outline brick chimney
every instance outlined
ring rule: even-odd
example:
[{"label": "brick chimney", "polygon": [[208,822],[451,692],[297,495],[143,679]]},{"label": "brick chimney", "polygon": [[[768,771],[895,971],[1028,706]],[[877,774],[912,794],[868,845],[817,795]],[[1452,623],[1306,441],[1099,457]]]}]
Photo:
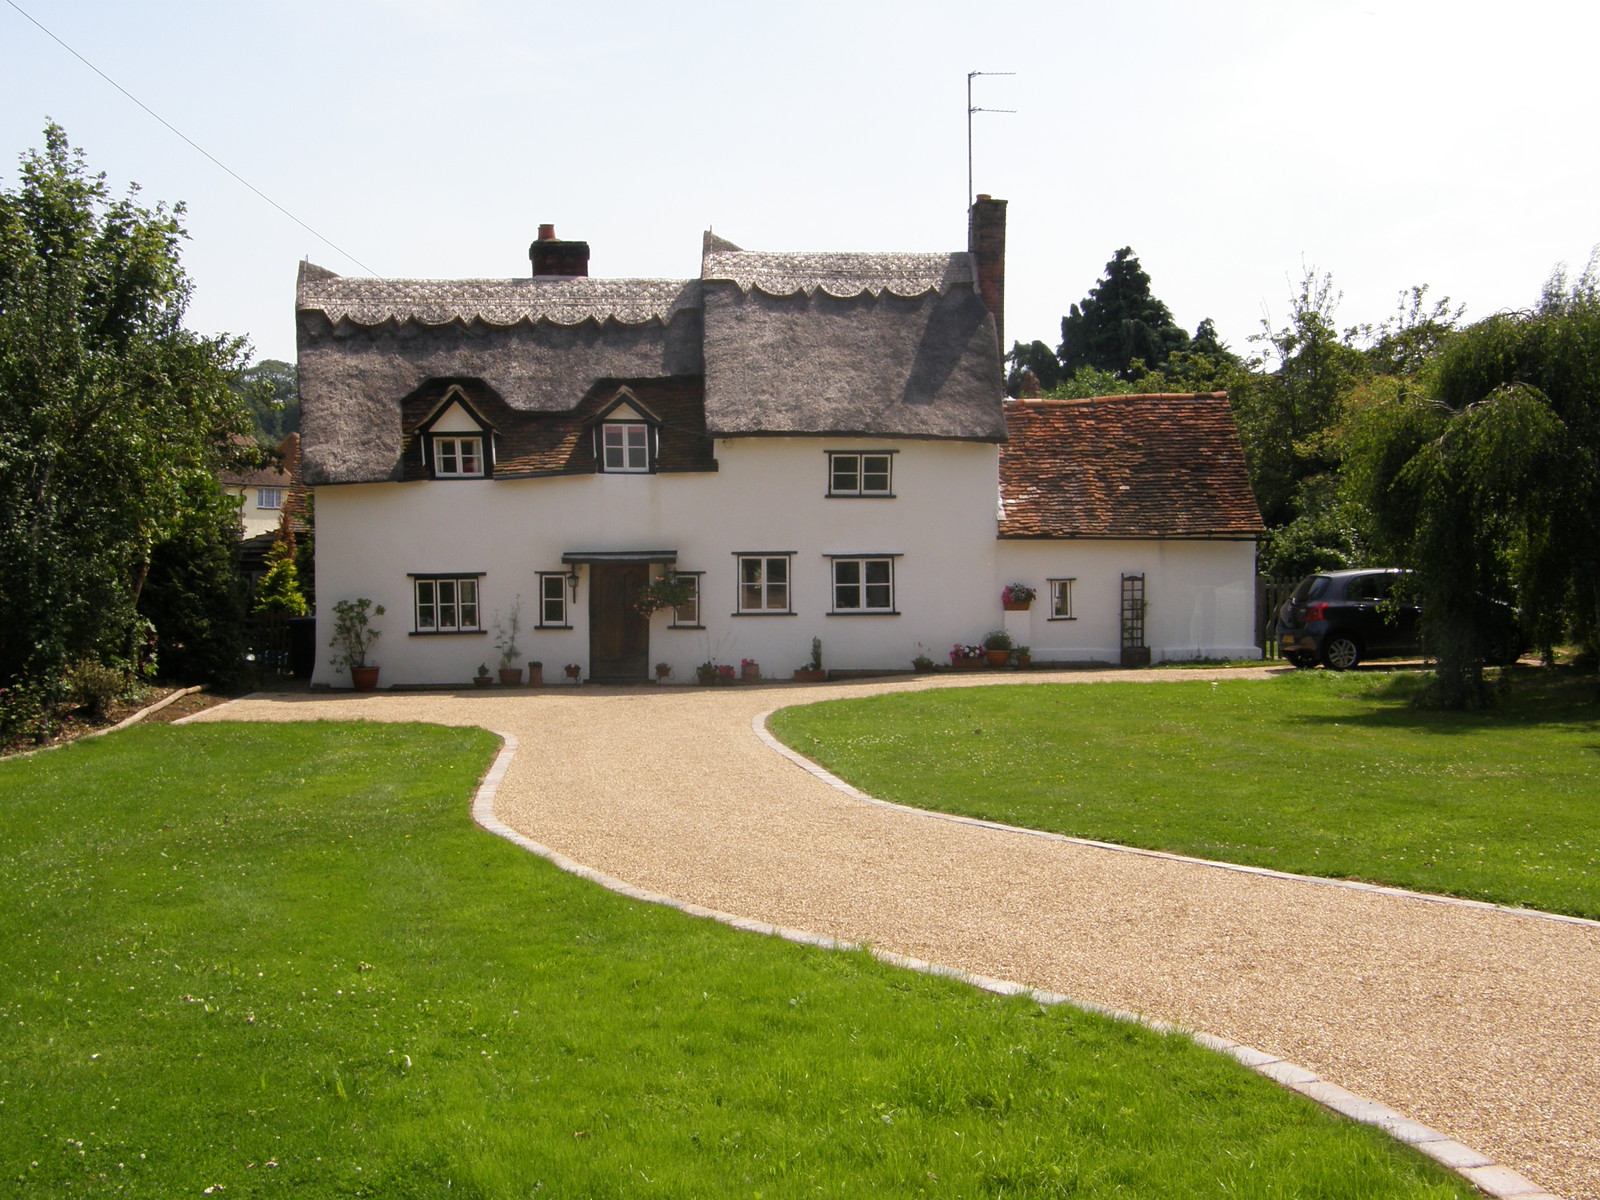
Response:
[{"label": "brick chimney", "polygon": [[987,194],[979,194],[969,210],[969,252],[973,259],[977,290],[994,317],[1002,356],[1006,353],[1004,334],[1004,304],[1006,201],[994,199]]},{"label": "brick chimney", "polygon": [[587,277],[590,249],[587,242],[556,239],[554,224],[540,224],[538,239],[530,245],[529,252],[533,277]]}]

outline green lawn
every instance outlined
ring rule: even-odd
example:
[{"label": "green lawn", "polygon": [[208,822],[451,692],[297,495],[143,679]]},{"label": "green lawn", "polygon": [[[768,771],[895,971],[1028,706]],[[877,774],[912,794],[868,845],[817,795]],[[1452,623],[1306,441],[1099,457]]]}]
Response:
[{"label": "green lawn", "polygon": [[470,824],[468,797],[493,748],[481,730],[330,724],[141,728],[0,767],[0,956],[0,1181],[17,1196],[758,1197],[887,1195],[969,1197],[1121,1196],[1470,1197],[1470,1187],[1375,1131],[1340,1120],[1186,1040],[893,969],[863,954],[817,951],[626,900],[574,878]]},{"label": "green lawn", "polygon": [[1600,919],[1600,720],[1592,677],[1567,678],[1526,671],[1510,699],[1492,711],[1458,714],[1421,710],[1409,703],[1417,678],[1305,671],[1267,681],[1074,684],[938,690],[781,710],[770,722],[777,737],[874,796],[903,803],[1082,837],[1315,875],[1358,879]]}]

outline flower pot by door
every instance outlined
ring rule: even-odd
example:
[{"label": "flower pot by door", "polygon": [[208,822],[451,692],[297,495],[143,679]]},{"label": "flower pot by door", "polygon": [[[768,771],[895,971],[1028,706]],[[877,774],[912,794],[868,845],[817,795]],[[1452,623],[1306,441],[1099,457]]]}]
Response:
[{"label": "flower pot by door", "polygon": [[1004,667],[1009,660],[1011,652],[1009,649],[987,649],[985,652],[987,664],[992,667]]},{"label": "flower pot by door", "polygon": [[952,669],[958,671],[976,671],[985,665],[987,659],[959,657],[951,660]]},{"label": "flower pot by door", "polygon": [[499,682],[504,686],[520,686],[522,678],[522,669],[501,667],[498,671]]},{"label": "flower pot by door", "polygon": [[376,689],[380,668],[376,666],[351,667],[352,684],[356,691],[371,691]]},{"label": "flower pot by door", "polygon": [[761,677],[759,665],[755,663],[743,663],[741,666],[741,681],[748,683],[759,682]]},{"label": "flower pot by door", "polygon": [[811,683],[818,683],[826,681],[826,671],[802,668],[794,671],[793,676],[794,682]]}]

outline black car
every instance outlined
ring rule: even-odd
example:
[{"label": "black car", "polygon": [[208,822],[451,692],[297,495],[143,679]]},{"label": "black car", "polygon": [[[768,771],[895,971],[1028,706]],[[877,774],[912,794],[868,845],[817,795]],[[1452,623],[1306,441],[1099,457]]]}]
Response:
[{"label": "black car", "polygon": [[1324,572],[1304,577],[1279,611],[1276,635],[1281,655],[1296,666],[1311,667],[1320,661],[1333,670],[1347,670],[1368,657],[1414,656],[1420,653],[1417,606],[1402,599],[1398,604],[1387,603],[1406,572],[1381,568]]},{"label": "black car", "polygon": [[[1309,668],[1320,662],[1333,670],[1349,670],[1365,658],[1418,656],[1422,653],[1418,628],[1419,608],[1406,597],[1406,571],[1390,568],[1319,572],[1303,579],[1279,610],[1276,635],[1281,655],[1296,666]],[[1515,662],[1523,648],[1515,611],[1507,604],[1485,600],[1480,601],[1482,629],[1492,650],[1484,658],[1491,663]]]}]

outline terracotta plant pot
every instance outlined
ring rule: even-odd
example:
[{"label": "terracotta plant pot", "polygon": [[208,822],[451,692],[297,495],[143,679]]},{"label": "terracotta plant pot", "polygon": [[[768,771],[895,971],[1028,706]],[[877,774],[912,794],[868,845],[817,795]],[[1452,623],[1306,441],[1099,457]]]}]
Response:
[{"label": "terracotta plant pot", "polygon": [[503,686],[520,686],[522,679],[522,669],[501,667],[498,671],[499,682]]},{"label": "terracotta plant pot", "polygon": [[987,649],[985,652],[987,665],[991,667],[1004,667],[1008,663],[1011,653],[1010,649]]},{"label": "terracotta plant pot", "polygon": [[802,668],[794,671],[793,676],[794,682],[811,683],[826,682],[826,670],[815,670]]},{"label": "terracotta plant pot", "polygon": [[542,669],[542,664],[530,663],[528,667],[528,687],[538,687],[543,686]]},{"label": "terracotta plant pot", "polygon": [[380,670],[377,666],[351,667],[352,684],[355,691],[372,691],[376,688]]},{"label": "terracotta plant pot", "polygon": [[951,668],[956,671],[977,671],[986,665],[986,659],[976,658],[956,658],[951,660]]},{"label": "terracotta plant pot", "polygon": [[1018,669],[1027,669],[1031,668],[1032,659],[1031,655],[1018,655],[1016,662]]},{"label": "terracotta plant pot", "polygon": [[1032,601],[1009,601],[1003,600],[1002,602],[1004,611],[1012,612],[1019,611],[1028,611]]},{"label": "terracotta plant pot", "polygon": [[563,669],[567,678],[575,682],[579,682],[581,673],[581,668],[576,668],[568,667]]},{"label": "terracotta plant pot", "polygon": [[923,663],[913,662],[914,671],[919,674],[930,673],[934,670],[934,664],[930,662]]},{"label": "terracotta plant pot", "polygon": [[740,677],[743,682],[750,683],[759,682],[761,678],[759,665],[754,663],[741,664],[740,673]]},{"label": "terracotta plant pot", "polygon": [[479,688],[486,688],[492,686],[494,680],[492,676],[486,675],[477,675],[473,677],[473,684]]}]

